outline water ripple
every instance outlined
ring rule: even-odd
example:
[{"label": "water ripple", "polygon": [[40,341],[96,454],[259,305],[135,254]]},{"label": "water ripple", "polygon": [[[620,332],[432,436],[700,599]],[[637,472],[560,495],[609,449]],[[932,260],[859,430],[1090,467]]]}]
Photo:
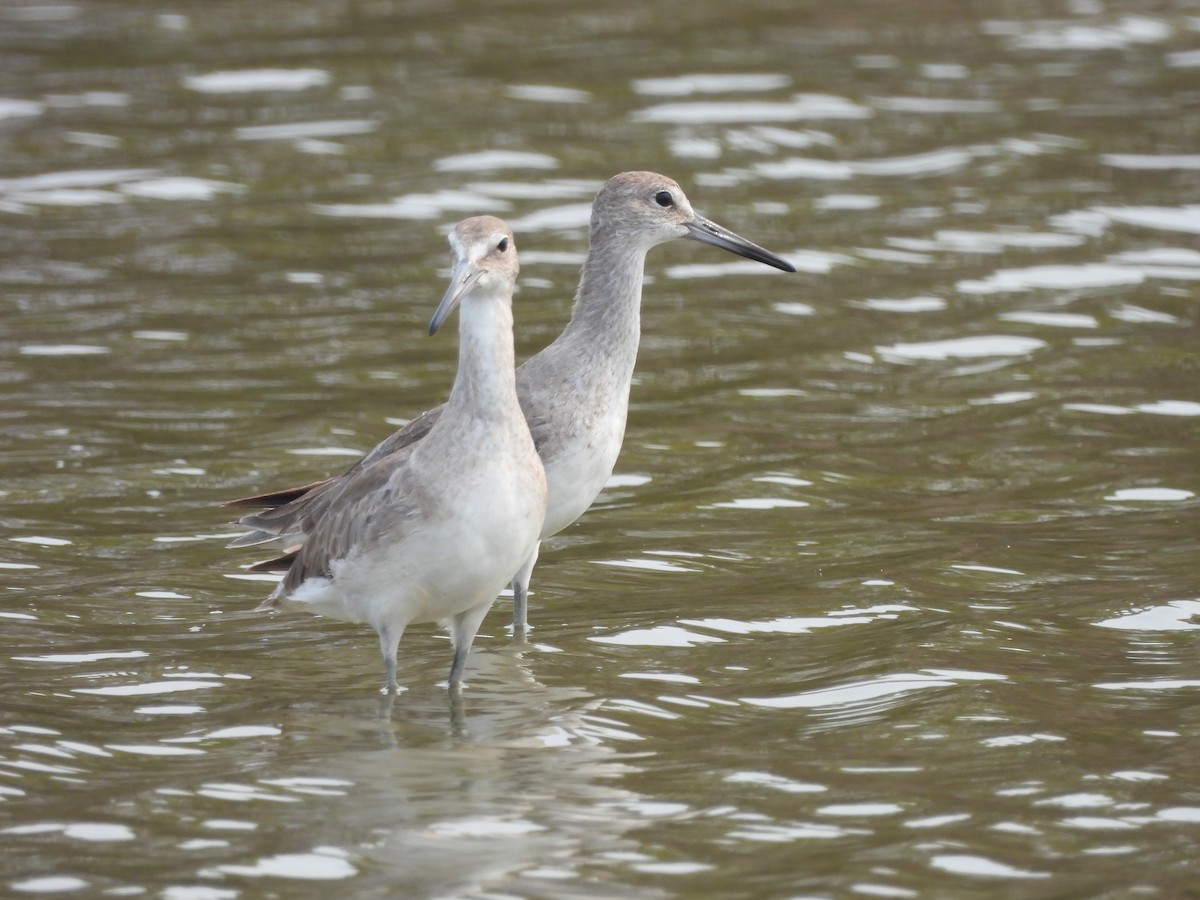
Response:
[{"label": "water ripple", "polygon": [[852,706],[883,698],[900,698],[915,691],[958,686],[959,680],[982,681],[1007,680],[1006,676],[987,673],[954,671],[941,674],[933,672],[892,674],[835,687],[818,689],[780,697],[744,697],[741,702],[754,706],[782,709],[811,709]]}]

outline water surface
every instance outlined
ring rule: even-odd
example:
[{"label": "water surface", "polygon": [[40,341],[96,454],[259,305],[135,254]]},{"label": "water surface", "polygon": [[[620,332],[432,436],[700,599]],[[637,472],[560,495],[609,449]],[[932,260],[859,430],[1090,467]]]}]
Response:
[{"label": "water surface", "polygon": [[[0,893],[214,900],[242,897],[1106,897],[1187,895],[1200,845],[1198,516],[1200,181],[1195,95],[1200,9],[1195,3],[652,4],[510,3],[138,3],[81,1],[0,9],[0,281],[3,700],[0,704]],[[434,628],[414,629],[401,646],[402,695],[384,709],[375,636],[360,628],[252,612],[271,584],[245,575],[220,499],[332,473],[449,390],[456,352],[452,335],[423,336],[449,265],[444,232],[464,215],[498,213],[517,228],[523,264],[516,314],[521,358],[550,342],[568,317],[592,193],[609,174],[637,167],[670,173],[705,214],[794,261],[793,277],[688,242],[654,250],[648,261],[641,354],[624,451],[612,483],[585,518],[546,545],[535,577],[529,645],[511,644],[503,599],[481,629],[460,717],[451,717],[444,687],[449,644]]]}]

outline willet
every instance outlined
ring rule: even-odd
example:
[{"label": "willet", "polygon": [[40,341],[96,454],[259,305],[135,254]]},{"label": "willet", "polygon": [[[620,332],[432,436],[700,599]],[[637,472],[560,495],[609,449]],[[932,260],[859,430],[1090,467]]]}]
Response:
[{"label": "willet", "polygon": [[[625,172],[610,179],[593,199],[588,249],[570,321],[559,337],[517,369],[517,393],[547,474],[548,508],[541,535],[543,540],[573,523],[590,506],[611,475],[623,441],[632,376],[640,339],[640,311],[645,256],[652,247],[681,237],[704,242],[788,272],[796,271],[789,262],[697,214],[679,185],[667,176],[649,172]],[[229,501],[228,506],[273,507],[269,512],[240,520],[256,530],[232,542],[230,546],[247,546],[279,538],[304,539],[302,511],[307,503],[324,503],[318,499],[377,460],[420,441],[446,412],[443,406],[425,412],[386,439],[342,475],[296,488]],[[511,579],[514,597],[514,632],[520,636],[526,626],[528,585],[538,553],[536,546]]]},{"label": "willet", "polygon": [[321,490],[305,495],[287,506],[242,519],[247,524],[269,530],[286,520],[287,530],[303,533],[303,543],[282,558],[254,567],[259,571],[284,571],[284,579],[260,608],[302,610],[345,621],[370,624],[378,634],[387,672],[387,691],[396,688],[396,654],[401,636],[408,624],[437,621],[449,628],[454,651],[449,681],[452,689],[460,685],[466,657],[485,614],[515,571],[536,552],[546,507],[546,477],[515,392],[512,297],[518,266],[513,233],[501,219],[486,216],[463,220],[449,237],[455,256],[451,283],[429,325],[431,335],[461,303],[458,371],[449,398],[423,440],[382,450]]}]

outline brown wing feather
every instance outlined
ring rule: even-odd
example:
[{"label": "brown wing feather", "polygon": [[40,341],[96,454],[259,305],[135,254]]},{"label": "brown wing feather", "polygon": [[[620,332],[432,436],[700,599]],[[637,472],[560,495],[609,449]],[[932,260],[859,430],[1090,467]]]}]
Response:
[{"label": "brown wing feather", "polygon": [[310,576],[330,576],[333,561],[344,558],[354,550],[369,545],[380,535],[385,533],[399,537],[414,512],[412,476],[406,464],[412,449],[410,445],[359,469],[351,476],[340,479],[337,490],[327,490],[297,510],[300,527],[308,537],[294,552],[271,562],[290,560],[279,594],[286,597]]},{"label": "brown wing feather", "polygon": [[[318,500],[323,496],[337,495],[345,484],[365,468],[414,444],[425,437],[439,419],[444,409],[443,405],[425,412],[389,436],[340,475],[301,486],[225,501],[224,507],[262,507],[264,511],[243,516],[238,522],[254,530],[231,541],[227,546],[233,548],[258,545],[281,538],[301,536],[310,532],[304,523],[325,505]],[[281,571],[285,569],[264,569],[263,571]]]},{"label": "brown wing feather", "polygon": [[328,488],[333,484],[351,476],[364,467],[422,439],[439,419],[444,408],[444,404],[423,413],[387,437],[340,475],[311,482],[307,484],[238,498],[223,502],[222,507],[241,507],[275,509],[291,505],[313,492]]}]

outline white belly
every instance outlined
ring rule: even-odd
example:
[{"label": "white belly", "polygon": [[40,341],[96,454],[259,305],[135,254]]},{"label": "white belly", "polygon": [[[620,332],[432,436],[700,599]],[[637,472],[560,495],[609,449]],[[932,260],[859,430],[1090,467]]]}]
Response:
[{"label": "white belly", "polygon": [[610,477],[620,452],[625,426],[625,409],[617,409],[593,435],[590,442],[576,446],[573,452],[562,452],[549,460],[544,459],[547,484],[547,510],[541,536],[545,538],[557,533],[576,521],[592,504]]},{"label": "white belly", "polygon": [[384,538],[331,563],[332,578],[307,578],[281,605],[346,621],[403,628],[412,623],[439,622],[470,609],[490,605],[537,546],[542,519],[540,483],[525,484],[517,472],[507,472],[508,478],[485,477],[455,484],[456,489],[443,494],[436,510],[426,511],[421,524],[397,542]]}]

